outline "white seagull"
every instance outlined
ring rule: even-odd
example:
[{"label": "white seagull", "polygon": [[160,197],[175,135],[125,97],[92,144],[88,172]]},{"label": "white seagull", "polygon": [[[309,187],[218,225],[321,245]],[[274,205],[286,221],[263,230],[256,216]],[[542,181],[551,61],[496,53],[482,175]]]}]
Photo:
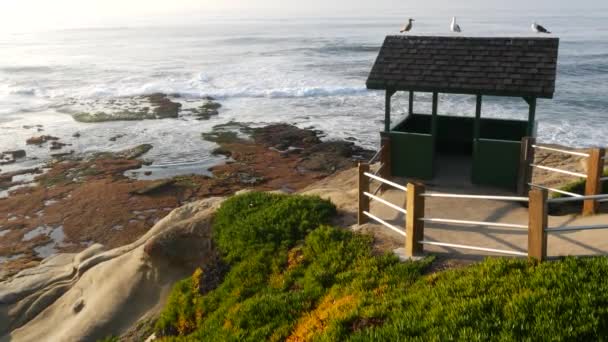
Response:
[{"label": "white seagull", "polygon": [[414,19],[410,18],[407,25],[403,26],[401,30],[400,29],[400,33],[403,33],[408,32],[412,29],[413,25]]},{"label": "white seagull", "polygon": [[543,33],[550,34],[551,32],[546,29],[546,28],[540,25],[535,22],[534,22],[531,27],[533,28],[531,29],[537,33]]},{"label": "white seagull", "polygon": [[452,32],[456,32],[458,33],[462,32],[460,27],[457,23],[456,25],[456,17],[453,17],[452,19],[451,26],[450,28]]}]

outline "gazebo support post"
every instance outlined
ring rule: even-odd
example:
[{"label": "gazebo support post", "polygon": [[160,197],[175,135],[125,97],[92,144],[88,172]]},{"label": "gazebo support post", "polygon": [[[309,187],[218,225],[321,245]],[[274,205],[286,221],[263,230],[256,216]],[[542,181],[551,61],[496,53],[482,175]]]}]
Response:
[{"label": "gazebo support post", "polygon": [[431,125],[432,147],[432,151],[433,155],[432,159],[434,164],[432,170],[433,175],[435,174],[436,152],[437,137],[438,123],[438,93],[433,91],[432,104],[432,116]]},{"label": "gazebo support post", "polygon": [[[381,157],[380,155],[381,167],[380,174],[382,178],[388,179],[392,176],[391,149],[391,140],[390,136],[391,124],[391,99],[396,91],[392,89],[387,89],[385,95],[385,125],[384,132],[381,133]],[[382,184],[382,191],[386,190],[386,185]]]},{"label": "gazebo support post", "polygon": [[478,142],[477,141],[480,137],[480,127],[482,104],[482,95],[477,95],[476,98],[476,110],[475,114],[474,133],[474,142]]},{"label": "gazebo support post", "polygon": [[438,107],[438,93],[434,91],[432,99],[432,117],[431,130],[431,134],[434,140],[436,137],[438,119],[437,121]]},{"label": "gazebo support post", "polygon": [[537,99],[534,97],[527,97],[525,99],[529,106],[528,124],[527,131],[527,136],[532,137],[534,137],[534,130],[536,111]]},{"label": "gazebo support post", "polygon": [[391,124],[391,99],[393,95],[394,95],[396,91],[391,89],[387,89],[385,93],[385,126],[384,131],[386,132],[390,132]]},{"label": "gazebo support post", "polygon": [[520,158],[519,163],[518,178],[517,191],[519,195],[524,196],[531,190],[529,185],[532,181],[533,173],[533,169],[531,165],[534,163],[534,154],[535,150],[532,146],[536,143],[535,137],[524,137],[521,141]]},{"label": "gazebo support post", "polygon": [[409,97],[408,110],[408,114],[411,115],[413,114],[414,96],[414,92],[413,91],[409,91]]}]

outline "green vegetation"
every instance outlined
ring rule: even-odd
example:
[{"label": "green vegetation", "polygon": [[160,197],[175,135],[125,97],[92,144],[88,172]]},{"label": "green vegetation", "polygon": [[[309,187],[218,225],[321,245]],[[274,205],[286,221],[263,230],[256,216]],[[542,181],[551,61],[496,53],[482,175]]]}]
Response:
[{"label": "green vegetation", "polygon": [[96,342],[118,342],[121,340],[117,337],[113,336],[109,336],[107,337],[99,340]]},{"label": "green vegetation", "polygon": [[250,193],[229,199],[218,212],[214,225],[216,243],[232,266],[220,287],[204,295],[200,292],[202,269],[176,285],[156,326],[157,332],[169,341],[195,340],[214,341],[310,341],[485,340],[597,340],[608,334],[608,258],[568,258],[560,261],[540,264],[517,259],[489,259],[477,265],[433,274],[426,274],[431,260],[401,263],[393,255],[374,255],[370,237],[326,225],[336,210],[331,204],[318,198]]},{"label": "green vegetation", "polygon": [[[579,179],[560,188],[560,190],[568,192],[580,194],[584,194],[586,185],[586,179]],[[608,182],[603,182],[602,187],[602,193],[608,194]],[[566,196],[562,194],[557,193],[553,193],[552,196],[554,198],[558,198]],[[604,171],[603,176],[608,176],[608,169]]]},{"label": "green vegetation", "polygon": [[301,240],[312,230],[323,224],[327,223],[336,214],[336,209],[330,202],[322,200],[317,197],[297,196],[253,192],[242,196],[236,196],[230,199],[218,210],[214,222],[214,238],[220,250],[226,254],[226,259],[230,262],[239,261],[256,253],[261,249],[278,250],[286,250]]}]

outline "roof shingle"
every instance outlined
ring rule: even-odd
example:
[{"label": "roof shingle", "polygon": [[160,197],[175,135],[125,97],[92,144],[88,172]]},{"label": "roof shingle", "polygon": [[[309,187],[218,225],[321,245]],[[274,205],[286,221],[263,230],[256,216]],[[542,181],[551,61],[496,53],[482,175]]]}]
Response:
[{"label": "roof shingle", "polygon": [[387,36],[367,81],[367,89],[388,89],[397,90],[509,96],[524,96],[546,98],[552,98],[555,88],[556,72],[559,42],[559,38],[497,38],[418,36]]}]

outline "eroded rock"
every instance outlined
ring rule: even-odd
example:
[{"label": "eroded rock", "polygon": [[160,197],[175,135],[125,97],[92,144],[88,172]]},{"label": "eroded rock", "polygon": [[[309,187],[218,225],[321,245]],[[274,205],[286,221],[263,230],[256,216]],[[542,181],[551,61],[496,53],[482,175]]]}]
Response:
[{"label": "eroded rock", "polygon": [[27,155],[26,154],[24,150],[20,150],[16,151],[9,151],[1,152],[0,155],[0,165],[6,165],[14,163],[18,160],[17,159],[23,158]]}]

